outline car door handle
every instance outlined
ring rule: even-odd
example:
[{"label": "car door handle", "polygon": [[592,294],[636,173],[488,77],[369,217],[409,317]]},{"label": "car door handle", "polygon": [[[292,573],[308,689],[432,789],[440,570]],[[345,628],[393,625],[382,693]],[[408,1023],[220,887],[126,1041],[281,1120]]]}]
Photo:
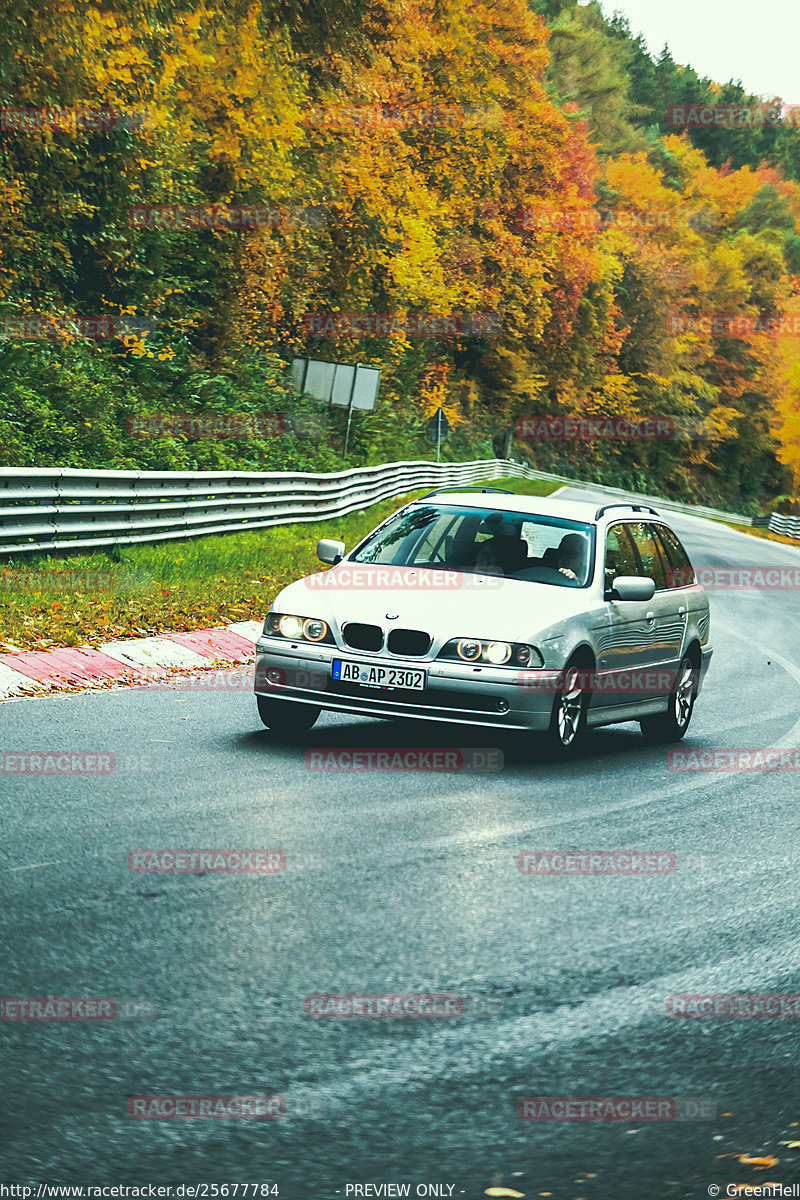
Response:
[{"label": "car door handle", "polygon": [[648,622],[653,622],[655,619],[655,615],[653,611],[648,611],[646,614],[646,619]]},{"label": "car door handle", "polygon": [[686,607],[684,605],[680,605],[678,609],[678,615],[685,615],[686,611]]}]

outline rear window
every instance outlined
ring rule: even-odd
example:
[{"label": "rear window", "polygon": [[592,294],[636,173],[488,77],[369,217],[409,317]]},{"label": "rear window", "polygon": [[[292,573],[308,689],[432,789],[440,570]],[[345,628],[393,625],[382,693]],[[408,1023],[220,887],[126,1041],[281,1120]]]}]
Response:
[{"label": "rear window", "polygon": [[690,585],[696,582],[694,571],[687,553],[675,533],[667,527],[662,525],[655,525],[654,528],[668,558],[667,579],[667,587],[672,588],[678,588]]}]

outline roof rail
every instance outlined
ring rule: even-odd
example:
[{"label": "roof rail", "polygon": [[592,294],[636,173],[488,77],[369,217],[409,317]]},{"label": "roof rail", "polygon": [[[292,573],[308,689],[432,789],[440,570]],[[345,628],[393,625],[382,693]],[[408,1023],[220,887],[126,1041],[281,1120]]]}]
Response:
[{"label": "roof rail", "polygon": [[596,510],[594,519],[598,520],[603,514],[611,509],[618,508],[624,508],[639,512],[647,512],[660,517],[660,513],[655,509],[648,505],[625,502],[617,502],[601,506]]},{"label": "roof rail", "polygon": [[424,500],[441,493],[473,491],[480,493],[498,493],[512,495],[517,494],[507,489],[488,487],[483,487],[479,488],[472,485],[463,486],[455,485],[454,486],[438,488],[424,495],[420,500]]}]

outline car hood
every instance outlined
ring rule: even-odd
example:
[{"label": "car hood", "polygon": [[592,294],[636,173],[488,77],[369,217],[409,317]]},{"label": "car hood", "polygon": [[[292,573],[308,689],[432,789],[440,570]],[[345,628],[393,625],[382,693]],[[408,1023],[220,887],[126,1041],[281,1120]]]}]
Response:
[{"label": "car hood", "polygon": [[345,561],[333,568],[307,577],[286,587],[273,604],[278,611],[322,618],[340,626],[349,621],[426,630],[438,641],[460,636],[526,642],[576,614],[593,607],[591,589],[576,589],[496,577],[398,567],[380,568]]}]

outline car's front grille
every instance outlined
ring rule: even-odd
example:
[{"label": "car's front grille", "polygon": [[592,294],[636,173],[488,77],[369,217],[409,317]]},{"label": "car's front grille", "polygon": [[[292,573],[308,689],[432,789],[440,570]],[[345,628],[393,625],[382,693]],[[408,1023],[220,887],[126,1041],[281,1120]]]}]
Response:
[{"label": "car's front grille", "polygon": [[393,654],[415,657],[424,656],[431,646],[431,638],[429,634],[419,630],[393,628],[388,635],[387,648]]},{"label": "car's front grille", "polygon": [[383,644],[383,632],[381,628],[375,625],[358,623],[348,623],[343,627],[342,634],[347,645],[355,649],[367,651],[376,651],[381,649]]}]

